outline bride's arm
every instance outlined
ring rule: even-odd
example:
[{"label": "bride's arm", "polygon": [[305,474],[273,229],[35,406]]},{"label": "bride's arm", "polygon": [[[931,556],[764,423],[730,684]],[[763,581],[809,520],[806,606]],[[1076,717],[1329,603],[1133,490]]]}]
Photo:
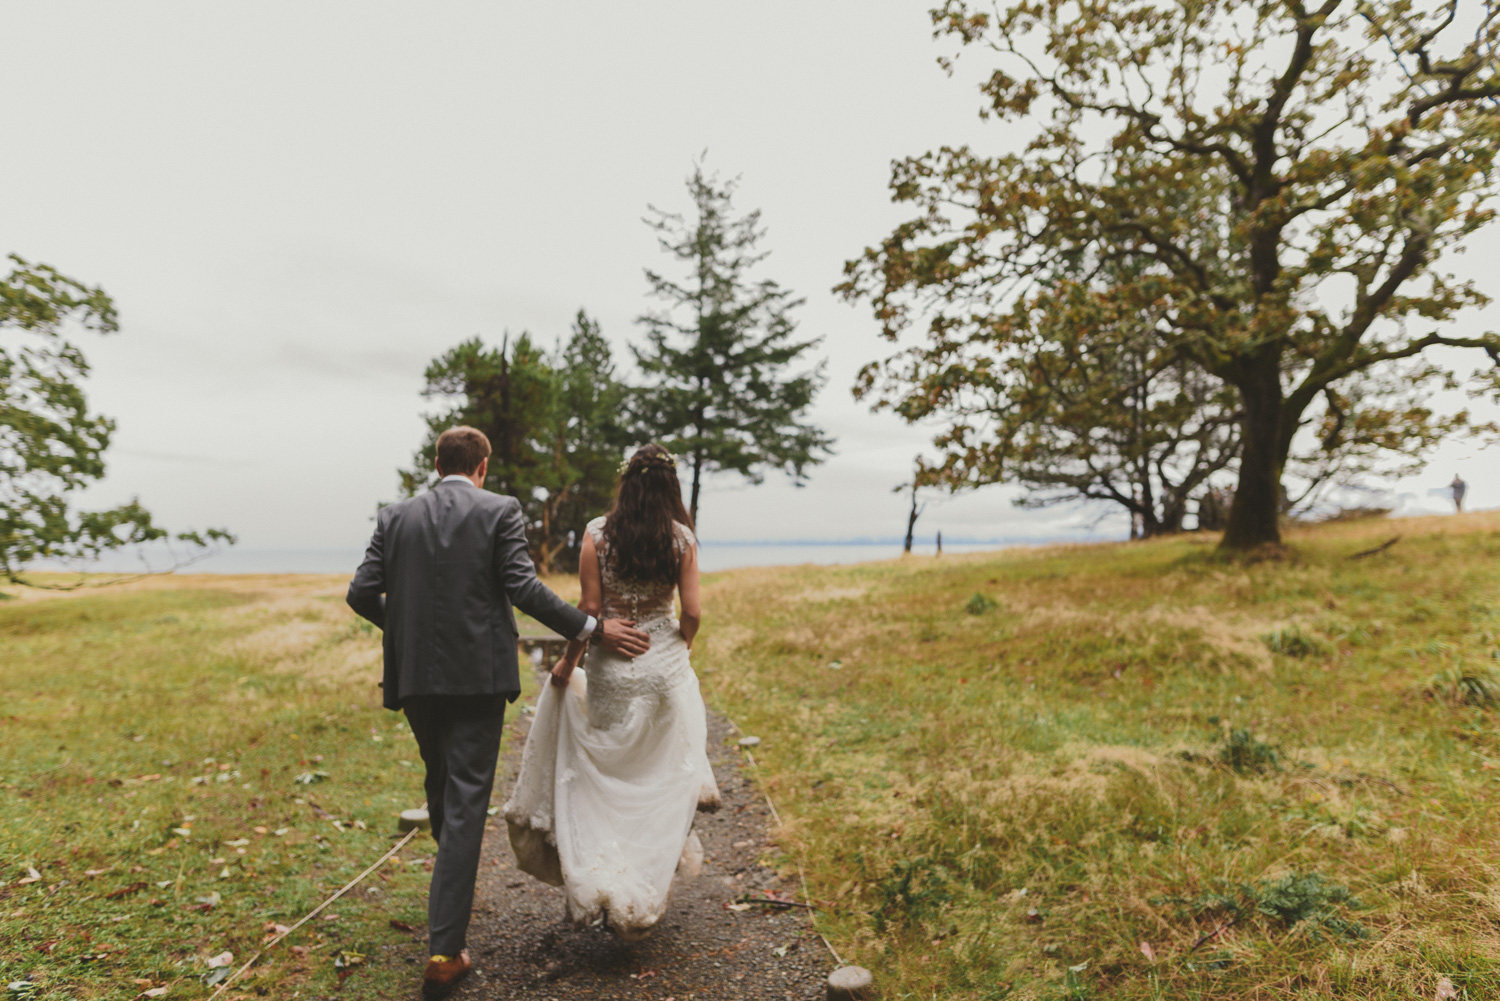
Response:
[{"label": "bride's arm", "polygon": [[701,609],[699,587],[699,576],[696,546],[691,544],[686,547],[681,560],[679,583],[679,594],[681,602],[681,612],[679,618],[681,630],[690,650],[701,623]]},{"label": "bride's arm", "polygon": [[[598,620],[602,611],[602,590],[597,552],[591,535],[585,531],[581,550],[579,571],[581,592],[579,609]],[[551,671],[553,683],[561,687],[566,686],[569,677],[578,664],[586,645],[584,641],[570,640],[562,658]]]}]

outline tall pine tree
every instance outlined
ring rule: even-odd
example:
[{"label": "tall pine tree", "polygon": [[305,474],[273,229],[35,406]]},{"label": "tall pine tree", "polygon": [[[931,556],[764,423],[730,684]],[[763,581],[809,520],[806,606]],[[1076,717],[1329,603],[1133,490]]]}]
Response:
[{"label": "tall pine tree", "polygon": [[658,235],[660,246],[686,272],[679,281],[649,269],[645,272],[652,294],[666,305],[639,318],[647,343],[631,349],[648,384],[637,396],[640,429],[682,457],[691,473],[690,514],[697,521],[703,479],[709,474],[722,471],[738,473],[754,484],[762,481],[767,470],[782,469],[800,486],[809,468],[831,453],[832,439],[804,418],[823,379],[823,363],[800,373],[790,371],[821,339],[798,340],[791,312],[805,301],[774,281],[752,276],[768,253],[757,249],[765,234],[758,210],[737,218],[731,202],[737,183],[706,174],[700,161],[686,183],[696,213],[692,219],[652,207],[645,221]]}]

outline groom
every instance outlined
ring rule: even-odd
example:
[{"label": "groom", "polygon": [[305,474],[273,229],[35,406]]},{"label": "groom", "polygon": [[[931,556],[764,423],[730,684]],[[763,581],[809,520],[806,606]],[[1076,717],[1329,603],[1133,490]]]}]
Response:
[{"label": "groom", "polygon": [[584,641],[597,631],[603,644],[629,657],[646,652],[650,639],[627,620],[606,619],[602,623],[563,601],[539,580],[528,552],[523,514],[518,500],[483,490],[491,447],[485,434],[468,426],[444,430],[436,444],[436,467],[441,481],[424,494],[381,509],[367,552],[348,589],[349,607],[383,630],[384,670],[383,691],[385,708],[404,710],[426,768],[425,786],[432,833],[439,845],[429,893],[429,961],[424,978],[424,993],[431,998],[447,995],[472,967],[465,941],[506,706],[519,695],[517,627],[512,606],[518,607],[560,635]]}]

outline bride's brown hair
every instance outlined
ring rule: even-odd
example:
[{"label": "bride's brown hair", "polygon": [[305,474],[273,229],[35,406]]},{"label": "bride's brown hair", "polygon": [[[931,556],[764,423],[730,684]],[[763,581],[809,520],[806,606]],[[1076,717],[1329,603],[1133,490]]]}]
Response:
[{"label": "bride's brown hair", "polygon": [[623,467],[614,503],[605,520],[603,536],[607,544],[605,556],[618,579],[640,583],[672,584],[678,581],[680,573],[680,555],[677,548],[674,521],[693,529],[692,520],[684,506],[674,458],[663,446],[652,443],[639,448]]}]

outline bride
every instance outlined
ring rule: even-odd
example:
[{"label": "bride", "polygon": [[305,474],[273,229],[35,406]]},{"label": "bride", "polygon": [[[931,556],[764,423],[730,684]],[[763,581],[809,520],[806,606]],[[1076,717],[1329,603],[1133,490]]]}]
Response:
[{"label": "bride", "polygon": [[[577,666],[586,644],[571,642],[540,696],[515,789],[503,810],[519,867],[539,880],[564,887],[569,919],[581,926],[603,919],[622,939],[644,938],[663,916],[672,879],[679,866],[695,873],[702,850],[691,830],[696,811],[717,809],[721,800],[706,752],[706,712],[688,655],[701,621],[696,542],[682,499],[673,455],[657,444],[641,447],[623,466],[616,499],[608,515],[588,523],[580,557],[581,609],[597,617],[624,618],[650,635],[650,650],[632,659],[595,645],[582,668]],[[681,619],[673,618],[673,590],[681,601]]]}]

